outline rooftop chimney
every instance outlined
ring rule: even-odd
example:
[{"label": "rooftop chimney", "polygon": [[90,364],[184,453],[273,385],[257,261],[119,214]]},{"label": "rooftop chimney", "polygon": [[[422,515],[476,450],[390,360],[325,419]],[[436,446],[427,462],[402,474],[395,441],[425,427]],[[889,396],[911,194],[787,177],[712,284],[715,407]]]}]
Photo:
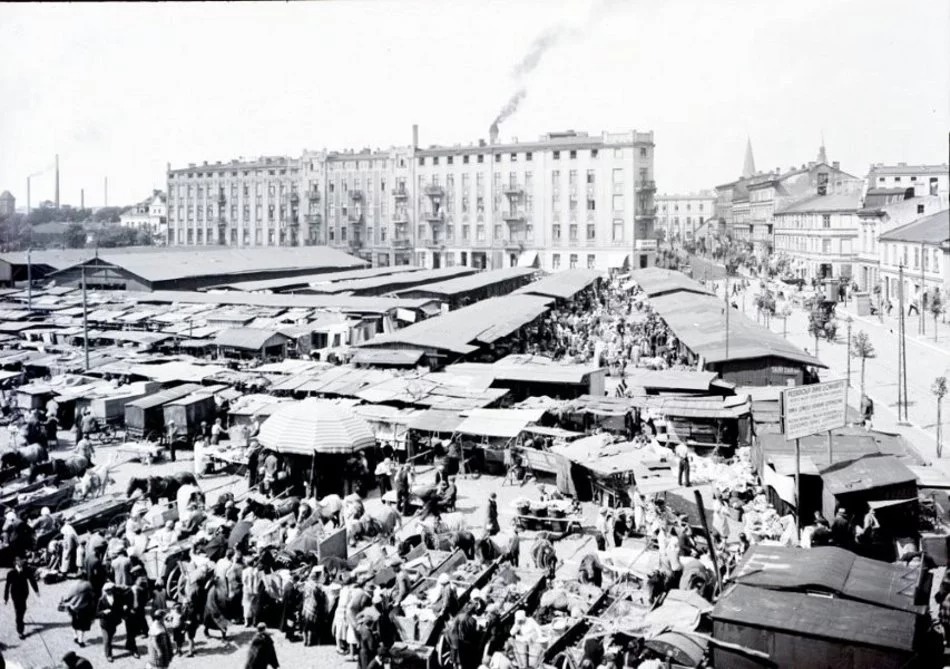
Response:
[{"label": "rooftop chimney", "polygon": [[84,189],[81,189],[81,199],[80,208],[82,211],[85,207],[84,206]]},{"label": "rooftop chimney", "polygon": [[499,131],[497,124],[493,123],[490,127],[489,132],[489,142],[492,146],[497,143]]},{"label": "rooftop chimney", "polygon": [[833,169],[838,170],[840,169],[840,161],[833,161],[832,164]]},{"label": "rooftop chimney", "polygon": [[412,128],[412,146],[414,150],[418,148],[418,125],[413,123]]}]

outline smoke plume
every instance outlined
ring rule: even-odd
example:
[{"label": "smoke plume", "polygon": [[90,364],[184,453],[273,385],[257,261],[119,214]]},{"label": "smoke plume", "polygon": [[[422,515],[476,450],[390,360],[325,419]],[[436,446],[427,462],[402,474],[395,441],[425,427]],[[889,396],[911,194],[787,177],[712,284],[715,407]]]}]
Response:
[{"label": "smoke plume", "polygon": [[562,23],[557,24],[545,30],[532,41],[525,54],[512,70],[512,77],[516,86],[515,92],[502,107],[490,126],[490,137],[497,137],[499,125],[514,114],[527,95],[527,80],[531,74],[539,65],[548,51],[561,43],[581,36],[595,24],[617,7],[622,6],[622,0],[593,0],[586,20],[581,28]]}]

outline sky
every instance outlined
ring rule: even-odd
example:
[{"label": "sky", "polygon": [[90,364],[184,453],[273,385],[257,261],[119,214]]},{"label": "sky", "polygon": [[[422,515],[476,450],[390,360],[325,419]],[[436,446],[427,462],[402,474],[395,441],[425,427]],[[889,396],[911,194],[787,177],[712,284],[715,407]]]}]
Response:
[{"label": "sky", "polygon": [[[104,177],[109,177],[109,204],[130,204],[165,186],[165,166],[264,155],[299,155],[303,149],[382,147],[410,144],[412,123],[420,124],[420,144],[466,144],[488,136],[488,126],[519,87],[527,92],[517,111],[500,125],[501,139],[532,139],[553,130],[654,131],[657,191],[675,194],[711,188],[740,175],[747,138],[751,138],[758,169],[784,168],[814,160],[823,134],[829,158],[860,177],[872,162],[946,163],[950,125],[950,3],[945,0],[798,0],[790,3],[753,0],[622,0],[340,1],[288,3],[0,4],[0,190],[10,190],[24,205],[27,175],[32,174],[32,203],[54,197],[53,155],[60,154],[61,202],[78,205],[80,188],[85,188],[87,207],[104,204]],[[536,62],[519,68],[541,35],[550,46]]]}]

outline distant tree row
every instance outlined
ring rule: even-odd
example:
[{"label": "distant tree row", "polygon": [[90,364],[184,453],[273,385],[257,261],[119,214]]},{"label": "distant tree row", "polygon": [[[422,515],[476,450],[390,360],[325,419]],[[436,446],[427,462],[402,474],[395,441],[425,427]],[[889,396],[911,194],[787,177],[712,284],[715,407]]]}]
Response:
[{"label": "distant tree row", "polygon": [[[136,245],[151,245],[154,241],[148,232],[109,224],[120,222],[121,207],[105,207],[95,210],[81,209],[66,205],[57,208],[50,203],[45,202],[27,215],[19,213],[0,217],[0,249],[7,251],[25,250],[30,247],[39,248],[43,243],[59,248],[82,248],[88,246],[97,246],[107,248]],[[52,243],[39,240],[31,232],[34,226],[51,222],[68,223],[61,240]],[[49,240],[48,236],[44,235],[42,240]]]}]

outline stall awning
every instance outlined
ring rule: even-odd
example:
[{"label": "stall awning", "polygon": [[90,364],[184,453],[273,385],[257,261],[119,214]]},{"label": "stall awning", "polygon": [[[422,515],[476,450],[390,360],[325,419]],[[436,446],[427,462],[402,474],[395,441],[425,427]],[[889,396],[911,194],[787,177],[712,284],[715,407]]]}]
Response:
[{"label": "stall awning", "polygon": [[447,433],[454,432],[462,422],[463,419],[456,410],[429,409],[421,412],[414,416],[407,426],[416,431],[439,433]]},{"label": "stall awning", "polygon": [[537,251],[525,251],[519,256],[517,266],[520,267],[527,267],[532,268],[538,266],[538,255]]},{"label": "stall awning", "polygon": [[608,269],[625,269],[630,267],[630,254],[623,251],[612,251],[607,253],[607,261],[606,265]]},{"label": "stall awning", "polygon": [[456,429],[458,433],[494,437],[512,438],[518,435],[530,424],[539,420],[544,415],[544,410],[512,409],[475,409],[468,412],[467,416]]}]

